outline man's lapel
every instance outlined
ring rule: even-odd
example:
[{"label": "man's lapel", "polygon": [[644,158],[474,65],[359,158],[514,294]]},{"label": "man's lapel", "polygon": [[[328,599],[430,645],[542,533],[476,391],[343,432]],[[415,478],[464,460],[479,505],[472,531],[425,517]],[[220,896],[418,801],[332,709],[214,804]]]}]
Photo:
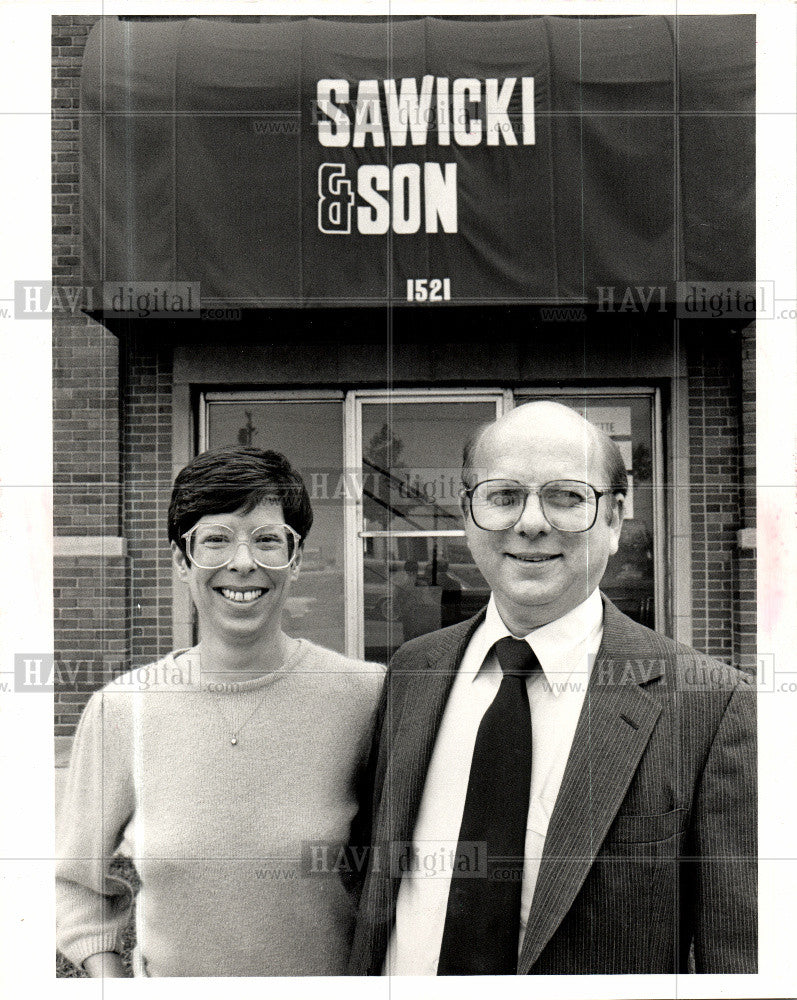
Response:
[{"label": "man's lapel", "polygon": [[484,617],[484,610],[474,618],[427,638],[418,653],[405,654],[392,664],[388,681],[388,702],[382,737],[388,756],[373,833],[373,842],[378,851],[386,852],[377,869],[373,868],[367,880],[360,909],[368,918],[359,920],[353,947],[352,966],[361,974],[379,974],[385,959],[400,881],[391,869],[396,845],[411,840],[420,804],[430,760],[448,696],[463,654],[472,635]]},{"label": "man's lapel", "polygon": [[567,913],[586,878],[610,826],[624,798],[662,708],[639,686],[660,676],[664,667],[647,635],[606,600],[603,639],[591,673],[588,690],[545,841],[541,865],[519,960],[518,974],[527,974]]},{"label": "man's lapel", "polygon": [[386,772],[383,802],[390,804],[389,828],[391,840],[407,841],[411,838],[418,812],[428,769],[445,706],[460,663],[472,635],[485,616],[483,611],[470,620],[443,632],[430,643],[425,650],[427,662],[409,669],[404,678],[406,689],[400,716],[390,727],[392,742],[390,757]]}]

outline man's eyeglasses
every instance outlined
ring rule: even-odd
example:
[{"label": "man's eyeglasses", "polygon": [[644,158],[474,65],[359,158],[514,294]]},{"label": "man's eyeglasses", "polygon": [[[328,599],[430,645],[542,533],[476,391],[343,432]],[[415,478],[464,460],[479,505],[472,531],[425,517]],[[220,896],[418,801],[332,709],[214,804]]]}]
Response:
[{"label": "man's eyeglasses", "polygon": [[297,531],[285,524],[267,524],[256,528],[247,534],[241,535],[226,525],[208,523],[195,525],[182,536],[186,541],[187,555],[193,564],[202,569],[219,569],[230,563],[235,557],[241,544],[247,544],[254,563],[266,569],[284,569],[291,565],[297,553],[301,539]]},{"label": "man's eyeglasses", "polygon": [[598,504],[601,496],[611,493],[610,489],[599,491],[587,483],[573,480],[554,480],[537,487],[528,487],[514,480],[494,479],[481,482],[470,488],[461,490],[461,497],[467,497],[471,516],[476,526],[489,531],[500,531],[514,527],[522,517],[529,495],[534,494],[538,496],[542,513],[548,523],[557,530],[570,533],[584,532],[593,527],[597,517]]}]

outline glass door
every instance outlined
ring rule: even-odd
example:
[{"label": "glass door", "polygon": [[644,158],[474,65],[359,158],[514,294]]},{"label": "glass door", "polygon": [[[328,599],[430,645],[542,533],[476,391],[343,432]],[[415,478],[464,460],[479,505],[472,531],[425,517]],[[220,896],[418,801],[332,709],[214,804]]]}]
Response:
[{"label": "glass door", "polygon": [[357,546],[358,576],[350,605],[361,610],[352,621],[358,654],[384,663],[402,643],[414,637],[469,618],[487,602],[489,591],[465,544],[459,499],[462,445],[481,425],[495,419],[502,411],[503,393],[458,392],[452,393],[358,394],[356,402],[356,466],[360,472],[362,490],[353,525]]}]

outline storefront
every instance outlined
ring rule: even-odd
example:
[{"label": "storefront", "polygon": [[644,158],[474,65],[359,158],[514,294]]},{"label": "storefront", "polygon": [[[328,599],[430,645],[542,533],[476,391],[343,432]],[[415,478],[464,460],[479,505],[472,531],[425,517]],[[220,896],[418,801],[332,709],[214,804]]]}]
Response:
[{"label": "storefront", "polygon": [[[193,640],[188,596],[173,586],[163,523],[171,477],[198,451],[244,443],[282,450],[306,476],[316,518],[286,624],[291,632],[354,654],[384,661],[403,640],[474,614],[488,594],[464,541],[459,505],[461,446],[481,424],[532,398],[557,398],[605,429],[619,443],[631,482],[622,541],[603,582],[607,594],[633,618],[745,666],[754,650],[751,450],[754,446],[754,331],[740,306],[714,317],[698,299],[731,273],[742,296],[754,281],[754,17],[586,17],[349,19],[343,18],[105,19],[93,25],[81,65],[81,262],[91,318],[61,323],[64,350],[80,325],[104,370],[105,415],[97,439],[112,440],[108,414],[117,401],[118,469],[103,479],[102,517],[64,523],[64,538],[103,534],[105,548],[72,542],[62,548],[62,579],[85,566],[101,567],[102,648],[98,653],[60,618],[61,649],[122,668]],[[80,489],[80,470],[61,480],[64,510]],[[72,702],[59,721],[69,731]]]}]

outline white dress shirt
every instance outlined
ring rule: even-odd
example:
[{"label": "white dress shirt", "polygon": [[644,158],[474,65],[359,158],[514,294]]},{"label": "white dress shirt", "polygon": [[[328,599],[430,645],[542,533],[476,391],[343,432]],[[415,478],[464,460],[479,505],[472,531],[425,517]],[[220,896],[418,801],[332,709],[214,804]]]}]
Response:
[{"label": "white dress shirt", "polygon": [[[502,674],[493,647],[498,640],[510,634],[491,595],[485,618],[470,640],[448,698],[428,770],[413,836],[411,865],[405,865],[397,900],[396,917],[383,972],[389,975],[436,975],[445,921],[451,877],[450,865],[445,864],[457,847],[476,736],[482,718],[498,691]],[[534,673],[527,682],[532,729],[532,775],[524,857],[519,950],[530,912],[548,826],[561,784],[587,688],[590,670],[602,638],[602,602],[597,588],[587,600],[563,617],[541,627],[525,637],[540,662],[543,671]]]}]

